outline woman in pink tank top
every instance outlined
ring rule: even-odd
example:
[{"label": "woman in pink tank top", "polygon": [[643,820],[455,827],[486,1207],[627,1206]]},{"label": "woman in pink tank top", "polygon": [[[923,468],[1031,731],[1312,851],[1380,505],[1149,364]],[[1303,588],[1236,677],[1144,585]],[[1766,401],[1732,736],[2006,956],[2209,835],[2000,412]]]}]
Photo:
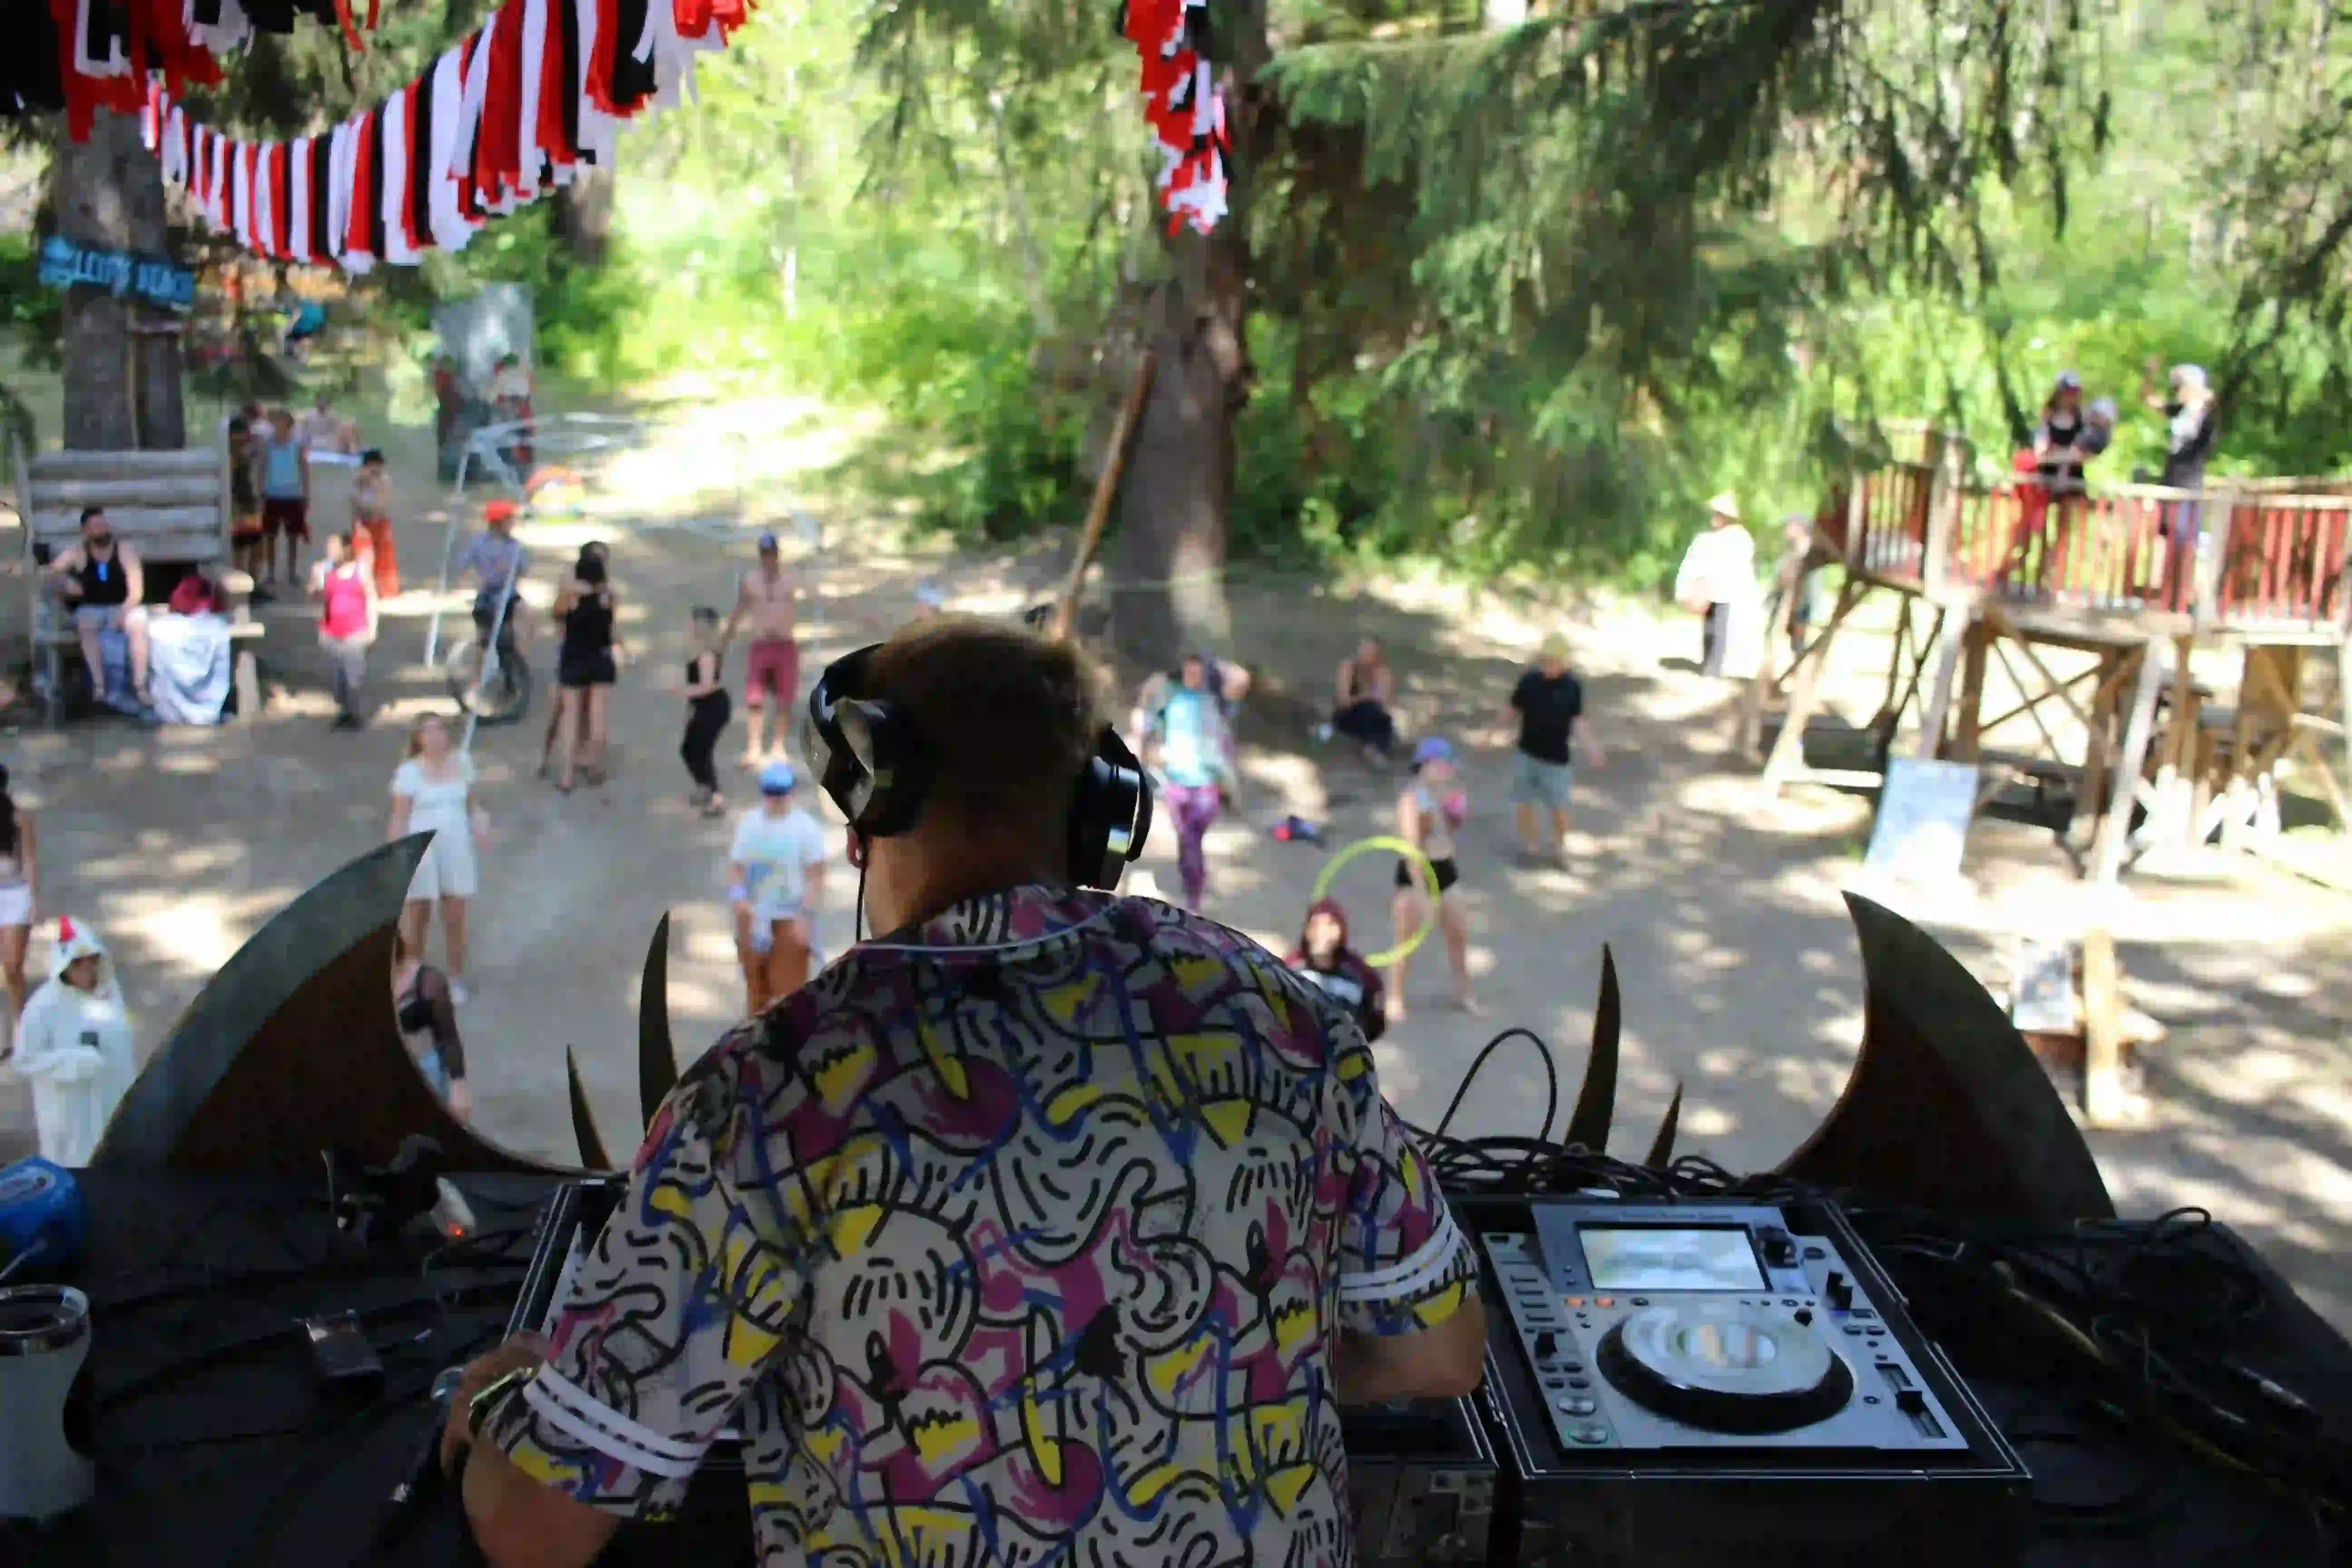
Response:
[{"label": "woman in pink tank top", "polygon": [[348,531],[330,537],[327,559],[315,567],[312,586],[321,601],[320,644],[333,663],[337,729],[356,730],[364,724],[357,707],[358,689],[364,677],[366,651],[376,637],[379,604],[373,576],[360,565],[354,531]]}]

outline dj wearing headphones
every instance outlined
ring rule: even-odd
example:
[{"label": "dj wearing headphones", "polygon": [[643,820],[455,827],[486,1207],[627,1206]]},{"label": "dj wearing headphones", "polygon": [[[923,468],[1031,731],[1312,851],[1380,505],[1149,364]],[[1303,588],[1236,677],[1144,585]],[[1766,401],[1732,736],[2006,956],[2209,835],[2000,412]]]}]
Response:
[{"label": "dj wearing headphones", "polygon": [[668,1512],[721,1428],[740,1433],[758,1553],[763,1564],[1011,1563],[1349,1563],[1353,1557],[1338,1404],[1465,1394],[1478,1382],[1486,1336],[1471,1252],[1378,1087],[1371,1053],[1347,1012],[1248,939],[1198,916],[1110,890],[1150,832],[1150,790],[1130,752],[1098,718],[1092,676],[1071,648],[1009,626],[939,616],[835,664],[811,693],[803,740],[809,773],[846,815],[874,937],[727,1037],[683,1078],[648,1131],[623,1204],[577,1273],[545,1347],[509,1346],[468,1368],[466,1392],[527,1372],[479,1401],[456,1400],[446,1443],[480,1546],[497,1566],[587,1564],[623,1519]]}]

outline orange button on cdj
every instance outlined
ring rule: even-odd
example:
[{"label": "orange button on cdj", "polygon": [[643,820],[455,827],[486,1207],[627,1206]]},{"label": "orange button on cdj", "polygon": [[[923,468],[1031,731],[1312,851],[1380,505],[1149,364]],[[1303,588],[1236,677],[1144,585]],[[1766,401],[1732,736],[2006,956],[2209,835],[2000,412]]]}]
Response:
[{"label": "orange button on cdj", "polygon": [[1585,1305],[1585,1299],[1580,1296],[1570,1296],[1566,1298],[1567,1305],[1571,1308],[1580,1309]]},{"label": "orange button on cdj", "polygon": [[1595,1306],[1604,1309],[1613,1307],[1614,1303],[1614,1298],[1603,1296],[1595,1299]]}]

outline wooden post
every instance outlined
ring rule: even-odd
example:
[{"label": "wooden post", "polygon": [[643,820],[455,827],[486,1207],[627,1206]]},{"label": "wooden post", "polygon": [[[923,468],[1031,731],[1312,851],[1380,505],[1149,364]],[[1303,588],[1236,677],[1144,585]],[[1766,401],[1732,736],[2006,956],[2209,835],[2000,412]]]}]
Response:
[{"label": "wooden post", "polygon": [[1762,785],[1767,795],[1777,792],[1802,759],[1802,732],[1811,714],[1821,673],[1828,661],[1836,631],[1863,595],[1859,579],[1849,574],[1832,614],[1815,642],[1792,672],[1793,679],[1783,723],[1765,764]]},{"label": "wooden post", "polygon": [[2187,635],[2173,637],[2171,710],[2158,771],[2150,839],[2184,851],[2194,845],[2196,831],[2192,773],[2200,704],[2190,667],[2194,639]]},{"label": "wooden post", "polygon": [[2117,701],[2122,656],[2105,652],[2100,657],[2099,680],[2089,708],[2084,765],[2076,802],[2078,815],[2086,805],[2095,812],[2106,781],[2109,751],[2114,742],[2113,730]]},{"label": "wooden post", "polygon": [[1957,714],[1957,730],[1951,750],[1952,761],[1976,762],[1979,754],[1979,730],[1988,656],[1993,633],[1989,621],[1979,616],[1969,622],[1962,634],[1962,655],[1959,704]]},{"label": "wooden post", "polygon": [[1134,382],[1114,426],[1103,466],[1085,521],[1059,608],[1053,623],[1053,636],[1058,640],[1067,640],[1075,628],[1077,605],[1087,571],[1097,548],[1156,370],[1156,354],[1147,349],[1140,358]]},{"label": "wooden post", "polygon": [[[1763,710],[1770,695],[1778,689],[1781,679],[1774,673],[1793,617],[1796,599],[1807,578],[1806,564],[1811,546],[1803,550],[1785,550],[1775,568],[1776,600],[1758,668],[1744,693],[1738,713],[1735,743],[1739,755],[1751,755],[1759,740]],[[1804,653],[1801,651],[1795,663],[1802,664]],[[1797,673],[1793,664],[1790,675]]]},{"label": "wooden post", "polygon": [[1971,609],[1962,607],[1956,611],[1957,626],[1947,617],[1936,656],[1936,673],[1922,719],[1922,729],[1916,753],[1922,759],[1934,759],[1940,755],[1952,698],[1953,689],[1965,641],[1974,618]]},{"label": "wooden post", "polygon": [[2118,878],[2130,823],[2130,812],[2150,745],[2160,672],[2156,642],[2151,639],[2138,652],[2139,668],[2113,782],[2109,805],[2095,840],[2092,868],[2093,882],[2102,888],[2113,886]]},{"label": "wooden post", "polygon": [[2111,1126],[2126,1120],[2121,1079],[2123,1016],[2120,972],[2112,934],[2102,922],[2084,931],[2082,947],[2085,1060],[2084,1102],[2084,1118],[2093,1126]]}]

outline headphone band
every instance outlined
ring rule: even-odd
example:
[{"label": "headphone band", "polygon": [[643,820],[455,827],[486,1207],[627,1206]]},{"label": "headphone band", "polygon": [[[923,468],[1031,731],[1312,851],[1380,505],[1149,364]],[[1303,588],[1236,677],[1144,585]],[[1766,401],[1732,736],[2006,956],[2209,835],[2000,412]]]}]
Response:
[{"label": "headphone band", "polygon": [[[812,688],[801,726],[803,752],[812,776],[862,837],[887,837],[905,834],[916,825],[935,778],[935,758],[909,713],[871,690],[870,666],[879,643],[851,651],[827,667]],[[1151,826],[1152,794],[1148,775],[1136,755],[1111,725],[1102,726],[1093,752],[1076,776],[1067,811],[1069,872],[1078,885],[1107,890],[1114,889],[1126,868],[1140,858]]]}]

